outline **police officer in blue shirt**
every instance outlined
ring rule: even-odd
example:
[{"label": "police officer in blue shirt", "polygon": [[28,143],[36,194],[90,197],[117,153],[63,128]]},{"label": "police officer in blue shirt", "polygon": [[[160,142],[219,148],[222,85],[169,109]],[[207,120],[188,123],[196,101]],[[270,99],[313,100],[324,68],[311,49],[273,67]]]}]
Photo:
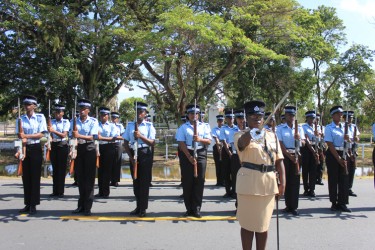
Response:
[{"label": "police officer in blue shirt", "polygon": [[[273,131],[273,123],[277,122],[275,120],[275,116],[273,115],[269,120],[267,124],[264,125],[264,128],[270,131]],[[271,112],[266,112],[265,115],[264,120],[268,120],[267,119],[271,114]],[[275,132],[276,130],[276,125],[275,127]]]},{"label": "police officer in blue shirt", "polygon": [[216,116],[217,122],[217,126],[214,127],[211,132],[212,138],[214,139],[215,143],[213,147],[213,156],[215,164],[216,175],[217,183],[216,181],[216,186],[224,186],[223,173],[222,169],[221,160],[222,147],[219,137],[220,139],[220,130],[223,124],[224,120],[224,116],[222,115],[218,115]]},{"label": "police officer in blue shirt", "polygon": [[91,216],[91,210],[94,198],[94,189],[96,170],[96,147],[93,141],[98,139],[98,120],[89,116],[89,113],[92,105],[90,101],[85,99],[79,99],[77,104],[79,108],[79,113],[80,115],[76,122],[78,131],[73,131],[73,120],[71,121],[70,132],[74,138],[78,138],[77,155],[75,162],[75,171],[77,174],[79,193],[78,208],[71,213],[82,213],[87,216]]},{"label": "police officer in blue shirt", "polygon": [[238,126],[234,125],[234,114],[233,109],[226,109],[224,113],[225,113],[225,120],[227,124],[223,125],[220,130],[220,141],[223,143],[222,158],[223,173],[226,192],[222,198],[229,198],[234,197],[232,188],[231,169],[231,160],[234,143],[233,137],[236,132],[240,131]]},{"label": "police officer in blue shirt", "polygon": [[114,123],[109,122],[110,109],[105,107],[100,107],[99,110],[100,117],[98,138],[99,140],[99,148],[100,156],[98,172],[98,181],[99,193],[95,195],[95,197],[108,198],[110,193],[110,185],[112,170],[114,168],[116,161],[115,148],[117,136],[119,135],[117,127]]},{"label": "police officer in blue shirt", "polygon": [[123,145],[123,139],[121,135],[123,134],[125,130],[123,125],[119,121],[120,114],[117,112],[111,112],[111,117],[112,123],[116,126],[118,137],[117,135],[115,146],[115,157],[116,159],[114,167],[112,168],[111,181],[110,185],[113,186],[117,187],[118,186],[118,182],[120,182],[121,176],[121,165],[123,149],[122,143]]},{"label": "police officer in blue shirt", "polygon": [[[241,166],[240,160],[237,152],[236,149],[233,144],[231,144],[232,150],[232,155],[230,160],[231,170],[232,191],[232,195],[231,196],[236,199],[237,198],[236,191],[236,181],[237,173]],[[236,126],[238,127],[238,131],[246,129],[246,126],[245,113],[243,109],[239,109],[234,111],[235,119]],[[233,142],[234,144],[234,134],[233,136]],[[237,201],[236,203],[236,208],[237,206]]]},{"label": "police officer in blue shirt", "polygon": [[305,146],[301,148],[302,162],[302,176],[304,188],[304,192],[303,195],[305,196],[316,197],[315,193],[316,175],[317,170],[316,169],[319,161],[319,157],[317,149],[317,140],[315,134],[315,126],[314,121],[316,117],[315,111],[307,111],[305,114],[306,119],[306,123],[303,124],[302,127],[304,131],[306,139],[305,140]]},{"label": "police officer in blue shirt", "polygon": [[28,213],[31,215],[36,213],[36,205],[40,205],[40,184],[42,161],[43,160],[42,151],[40,140],[44,136],[47,131],[46,120],[43,114],[34,113],[37,106],[37,98],[31,95],[23,96],[23,103],[26,113],[20,117],[22,123],[23,133],[19,133],[18,120],[16,123],[16,133],[18,134],[18,138],[26,142],[26,155],[23,161],[23,172],[22,177],[24,193],[24,201],[25,207],[18,212],[22,213]]},{"label": "police officer in blue shirt", "polygon": [[328,177],[328,181],[329,195],[332,205],[330,210],[335,211],[351,212],[351,210],[346,206],[349,202],[349,177],[346,172],[347,166],[347,161],[343,158],[344,146],[344,139],[349,141],[349,136],[345,136],[344,131],[344,126],[340,122],[342,117],[343,111],[342,106],[335,106],[330,109],[330,114],[332,118],[332,122],[326,126],[324,134],[325,134],[324,139],[328,146],[328,149],[326,153],[326,162]]},{"label": "police officer in blue shirt", "polygon": [[[359,137],[360,133],[358,128],[355,124],[351,123],[353,122],[354,115],[354,111],[344,111],[343,114],[343,121],[346,121],[346,117],[348,120],[348,127],[349,139],[351,143],[349,149],[349,153],[350,157],[347,160],[347,164],[349,176],[349,196],[357,197],[357,194],[352,191],[353,184],[356,167],[356,156],[357,152],[353,152],[355,151],[353,147],[354,143],[358,143],[359,141]],[[354,137],[355,132],[356,133],[356,137],[354,139]],[[343,124],[343,126],[345,126],[345,122],[341,124]]]},{"label": "police officer in blue shirt", "polygon": [[[182,177],[183,179],[182,172],[182,165],[180,156],[182,152],[178,146],[177,147],[177,155],[179,156],[178,160],[179,158],[179,162],[181,177],[181,182],[179,186],[182,187]],[[180,119],[181,123],[183,123],[179,126],[181,127],[185,122],[186,124],[187,117],[186,113],[185,115],[181,116]],[[183,198],[183,194],[182,194],[178,197]],[[177,137],[176,139],[177,134],[176,132],[175,138],[177,142]],[[178,127],[177,131],[179,129]]]},{"label": "police officer in blue shirt", "polygon": [[[201,216],[200,212],[202,204],[207,159],[207,147],[211,142],[211,135],[206,128],[204,123],[197,121],[200,109],[198,105],[187,105],[186,109],[188,117],[188,121],[181,126],[178,130],[176,136],[181,152],[182,173],[183,179],[182,178],[184,202],[186,209],[185,216],[193,216],[200,218]],[[197,135],[194,135],[194,122],[197,122]],[[197,177],[194,177],[194,165],[197,164]],[[194,156],[194,143],[196,143],[197,159]]]},{"label": "police officer in blue shirt", "polygon": [[[152,177],[152,148],[155,144],[155,138],[156,132],[152,123],[145,121],[147,107],[148,105],[142,102],[137,102],[136,111],[138,131],[135,131],[135,122],[129,122],[123,135],[125,150],[129,157],[131,174],[133,178],[133,186],[136,199],[136,208],[129,214],[133,215],[137,215],[140,217],[146,217],[146,210],[148,207],[149,189]],[[134,169],[135,160],[134,157],[134,150],[137,150],[138,156],[137,160],[138,164],[137,178],[135,180]],[[138,148],[134,148],[136,139],[138,143]],[[132,147],[131,149],[129,146],[129,141]]]},{"label": "police officer in blue shirt", "polygon": [[316,178],[317,176],[316,183],[318,185],[324,185],[323,181],[322,183],[323,171],[323,166],[325,161],[326,147],[324,140],[324,131],[325,127],[324,126],[320,124],[321,118],[321,116],[318,112],[316,115],[316,122],[318,125],[318,134],[317,141],[318,145],[319,161],[317,168]]},{"label": "police officer in blue shirt", "polygon": [[54,104],[54,117],[56,118],[51,120],[51,126],[47,126],[48,132],[52,135],[51,152],[51,162],[53,169],[53,193],[49,196],[62,198],[64,194],[65,178],[69,151],[69,147],[67,139],[67,136],[70,129],[70,123],[68,119],[63,119],[65,108],[65,106],[60,104]]},{"label": "police officer in blue shirt", "polygon": [[304,132],[301,126],[298,126],[298,132],[299,133],[295,134],[295,127],[296,107],[292,106],[287,106],[284,108],[285,114],[285,119],[286,123],[277,127],[277,134],[284,157],[285,174],[286,178],[285,197],[285,201],[286,207],[283,211],[295,215],[299,214],[297,210],[298,206],[299,193],[300,183],[300,174],[297,170],[300,163],[300,157],[296,151],[296,140],[300,141],[299,142],[299,146],[304,146],[305,142],[305,137]]}]

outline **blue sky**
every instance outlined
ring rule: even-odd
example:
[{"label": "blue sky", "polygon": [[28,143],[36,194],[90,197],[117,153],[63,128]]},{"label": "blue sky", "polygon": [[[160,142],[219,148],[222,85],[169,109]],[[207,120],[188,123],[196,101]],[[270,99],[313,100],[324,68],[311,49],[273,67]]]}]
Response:
[{"label": "blue sky", "polygon": [[[342,19],[346,28],[345,32],[347,35],[348,48],[352,44],[360,44],[368,46],[370,49],[375,50],[375,0],[297,0],[304,7],[310,9],[316,9],[318,6],[323,5],[336,8],[337,14],[340,19]],[[118,97],[120,103],[124,98],[134,97],[143,97],[147,92],[135,86],[135,88],[132,92],[125,88],[121,88]],[[373,62],[373,67],[375,70],[375,65]]]}]

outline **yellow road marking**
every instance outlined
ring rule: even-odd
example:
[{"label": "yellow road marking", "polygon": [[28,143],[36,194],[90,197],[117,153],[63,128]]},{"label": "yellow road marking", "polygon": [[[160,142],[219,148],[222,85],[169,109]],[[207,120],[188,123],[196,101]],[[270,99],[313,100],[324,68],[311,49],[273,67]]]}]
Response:
[{"label": "yellow road marking", "polygon": [[90,221],[231,221],[236,220],[236,217],[232,216],[205,216],[201,218],[189,217],[142,217],[144,218],[138,217],[131,217],[101,216],[61,216],[60,219],[65,220],[69,220]]}]

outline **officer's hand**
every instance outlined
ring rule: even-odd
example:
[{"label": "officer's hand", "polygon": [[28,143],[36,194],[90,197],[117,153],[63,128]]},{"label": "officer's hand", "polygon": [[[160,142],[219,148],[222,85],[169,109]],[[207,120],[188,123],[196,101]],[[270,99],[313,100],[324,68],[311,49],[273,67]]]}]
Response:
[{"label": "officer's hand", "polygon": [[350,141],[349,135],[344,135],[344,140],[348,142]]},{"label": "officer's hand", "polygon": [[357,136],[354,138],[355,142],[359,142],[359,137]]},{"label": "officer's hand", "polygon": [[295,140],[300,140],[300,136],[299,133],[298,133],[294,135]]},{"label": "officer's hand", "polygon": [[18,137],[19,139],[23,139],[26,138],[25,134],[23,133],[18,133]]},{"label": "officer's hand", "polygon": [[136,139],[140,138],[141,134],[139,131],[134,131],[134,138],[138,138]]},{"label": "officer's hand", "polygon": [[277,197],[278,200],[282,195],[283,197],[285,190],[285,185],[281,184],[279,184],[278,187],[279,192],[276,197]]},{"label": "officer's hand", "polygon": [[189,159],[190,163],[194,165],[195,164],[197,163],[196,159],[192,156],[190,156]]},{"label": "officer's hand", "polygon": [[72,134],[73,138],[81,138],[79,137],[80,135],[78,131],[74,131],[73,129]]},{"label": "officer's hand", "polygon": [[193,135],[193,141],[198,142],[202,141],[201,140],[198,136],[199,135]]},{"label": "officer's hand", "polygon": [[318,152],[315,152],[314,155],[315,159],[319,164],[319,156]]},{"label": "officer's hand", "polygon": [[347,166],[347,161],[342,158],[341,157],[339,163],[342,167],[346,168]]}]

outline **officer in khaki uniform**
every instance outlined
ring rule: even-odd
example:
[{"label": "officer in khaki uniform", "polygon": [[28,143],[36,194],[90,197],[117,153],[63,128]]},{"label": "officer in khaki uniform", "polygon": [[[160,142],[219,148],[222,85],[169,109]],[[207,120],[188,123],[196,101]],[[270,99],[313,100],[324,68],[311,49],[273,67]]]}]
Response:
[{"label": "officer in khaki uniform", "polygon": [[[265,103],[261,101],[251,101],[244,104],[249,129],[244,130],[239,132],[234,135],[234,144],[237,150],[242,166],[239,170],[237,176],[237,183],[236,187],[238,203],[237,214],[237,218],[241,226],[241,237],[243,249],[251,249],[255,232],[257,249],[265,249],[267,240],[268,230],[274,207],[275,195],[283,195],[285,188],[285,178],[283,160],[283,156],[280,145],[274,132],[266,129],[258,130],[263,122]],[[276,174],[276,169],[279,174],[280,185],[278,185]]]}]

